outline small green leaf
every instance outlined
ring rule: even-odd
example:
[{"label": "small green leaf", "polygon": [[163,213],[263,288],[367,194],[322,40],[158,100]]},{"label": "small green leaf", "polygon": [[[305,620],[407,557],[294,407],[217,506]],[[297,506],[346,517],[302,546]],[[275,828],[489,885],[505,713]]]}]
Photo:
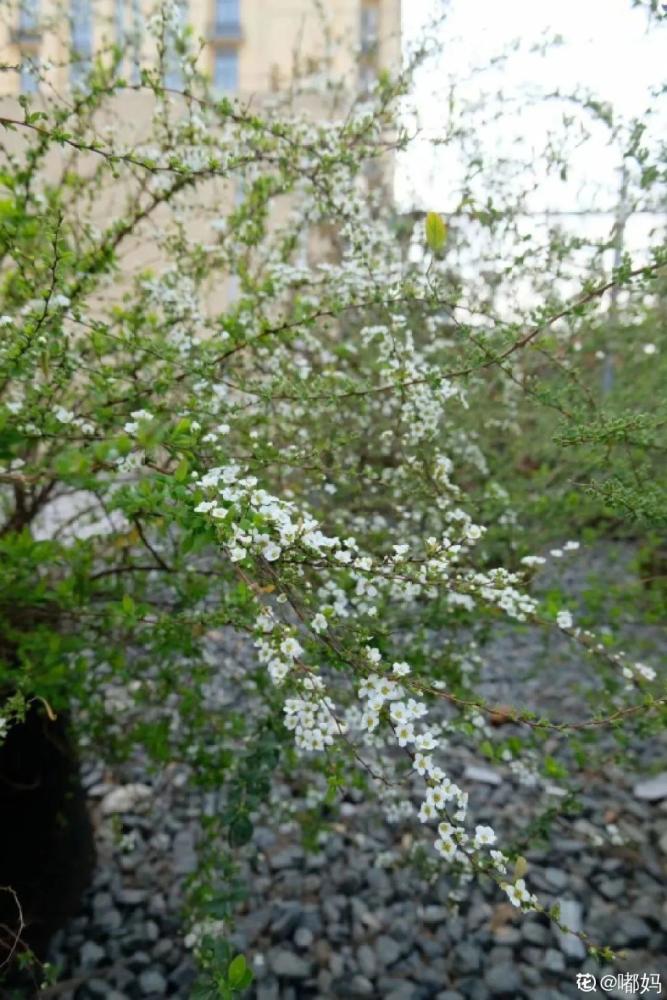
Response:
[{"label": "small green leaf", "polygon": [[514,879],[517,880],[523,877],[526,873],[528,869],[528,863],[523,856],[519,856],[515,862],[514,871]]},{"label": "small green leaf", "polygon": [[247,965],[245,957],[239,953],[232,961],[229,966],[228,973],[228,982],[233,987],[239,987],[242,983],[245,977],[247,969]]},{"label": "small green leaf", "polygon": [[187,478],[189,470],[189,464],[187,459],[183,458],[174,473],[174,479],[180,483],[184,482]]},{"label": "small green leaf", "polygon": [[238,814],[231,822],[229,827],[228,838],[231,847],[238,847],[243,846],[249,842],[253,833],[253,825],[247,814]]},{"label": "small green leaf", "polygon": [[426,217],[425,230],[426,240],[429,247],[432,251],[436,252],[444,247],[447,237],[447,226],[439,214],[434,212],[429,212]]},{"label": "small green leaf", "polygon": [[124,594],[121,603],[122,608],[125,613],[129,615],[133,614],[135,610],[135,603],[131,596],[127,594]]},{"label": "small green leaf", "polygon": [[251,984],[253,980],[254,976],[252,969],[247,967],[245,971],[242,979],[239,983],[237,988],[240,990],[244,990],[248,988]]}]

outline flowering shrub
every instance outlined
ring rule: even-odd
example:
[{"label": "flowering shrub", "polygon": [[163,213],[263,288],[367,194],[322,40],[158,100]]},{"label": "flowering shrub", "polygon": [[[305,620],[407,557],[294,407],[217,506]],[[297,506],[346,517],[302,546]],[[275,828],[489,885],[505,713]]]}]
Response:
[{"label": "flowering shrub", "polygon": [[[662,705],[653,670],[579,624],[569,607],[544,603],[530,591],[536,565],[565,558],[579,542],[517,558],[514,545],[491,560],[480,489],[511,519],[509,486],[491,482],[479,435],[487,394],[498,378],[518,385],[545,337],[583,328],[613,286],[650,296],[667,257],[663,248],[560,299],[555,295],[508,322],[471,323],[477,304],[445,263],[446,228],[432,215],[421,238],[427,263],[410,261],[398,236],[400,226],[383,186],[366,184],[366,166],[387,163],[408,141],[395,114],[408,77],[383,75],[368,98],[344,101],[345,88],[332,88],[327,120],[279,97],[260,109],[213,98],[186,54],[182,95],[164,89],[160,70],[145,69],[140,87],[128,86],[114,51],[101,56],[75,100],[29,104],[0,118],[7,135],[1,171],[0,426],[0,691],[5,693],[0,740],[31,704],[55,714],[72,707],[82,747],[100,742],[112,757],[140,743],[160,762],[185,760],[201,784],[227,789],[226,811],[209,827],[211,850],[245,845],[277,761],[297,754],[325,776],[332,799],[359,770],[391,820],[412,820],[432,860],[461,874],[493,878],[516,908],[540,908],[522,859],[470,813],[467,791],[447,773],[446,741],[459,732],[530,781],[566,778],[555,743],[570,751],[580,733],[656,726]],[[518,736],[496,740],[490,728],[500,709],[479,695],[484,635],[502,619],[562,634],[584,652],[600,676],[590,717],[574,720],[541,717],[519,704],[501,709]],[[257,667],[236,678],[263,707],[252,717],[218,707],[210,690],[220,671],[212,640],[222,628],[251,637]],[[211,854],[193,898],[203,921],[190,935],[206,961],[207,928],[232,914],[215,896],[211,872],[232,876],[230,861]],[[243,960],[212,949],[224,966],[212,970],[221,996],[246,987],[249,973]],[[142,102],[151,132],[135,142],[114,116],[131,89]],[[152,23],[162,60],[170,33],[188,45],[167,7]],[[130,253],[150,245],[159,263],[139,271]],[[238,280],[237,295],[220,293],[230,274]],[[308,257],[302,249],[315,232],[320,248]],[[418,803],[408,790],[419,779]]]}]

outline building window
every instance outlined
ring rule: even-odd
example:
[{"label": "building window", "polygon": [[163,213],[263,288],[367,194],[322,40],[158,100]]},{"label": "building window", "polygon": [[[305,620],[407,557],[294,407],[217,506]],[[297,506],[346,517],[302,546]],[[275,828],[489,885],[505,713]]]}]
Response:
[{"label": "building window", "polygon": [[240,38],[240,0],[216,0],[215,5],[215,16],[214,33],[216,37]]},{"label": "building window", "polygon": [[35,66],[30,62],[22,62],[20,70],[20,88],[22,93],[26,94],[38,92],[39,87],[39,81]]},{"label": "building window", "polygon": [[183,56],[177,51],[175,34],[180,35],[187,21],[187,0],[177,0],[177,7],[179,15],[178,27],[175,32],[170,32],[170,36],[166,40],[166,49],[164,59],[164,83],[167,88],[179,90],[183,88],[183,68],[182,64]]},{"label": "building window", "polygon": [[121,47],[125,42],[125,0],[115,0],[115,27],[116,41]]},{"label": "building window", "polygon": [[362,52],[367,53],[372,53],[377,48],[379,36],[379,7],[377,3],[369,2],[363,2],[361,9],[361,44]]},{"label": "building window", "polygon": [[93,25],[91,0],[73,0],[71,7],[71,42],[72,48],[70,73],[72,85],[76,87],[81,86],[84,82],[89,69],[93,53]]},{"label": "building window", "polygon": [[238,90],[239,76],[239,56],[237,48],[230,48],[222,47],[215,50],[214,77],[214,86],[216,90],[222,93],[234,92]]},{"label": "building window", "polygon": [[131,53],[132,67],[131,80],[133,85],[138,86],[141,80],[141,55],[143,28],[141,5],[141,0],[132,0],[131,7],[132,20],[131,29]]},{"label": "building window", "polygon": [[39,26],[39,5],[37,0],[25,0],[19,7],[18,25],[13,39],[19,45],[21,56],[20,81],[20,88],[23,93],[33,93],[38,90],[39,80],[37,69],[37,61],[40,47],[41,37]]},{"label": "building window", "polygon": [[365,95],[369,94],[377,80],[377,69],[372,63],[362,63],[360,67],[359,76],[359,80],[361,93]]},{"label": "building window", "polygon": [[30,40],[38,35],[39,7],[37,0],[24,0],[19,9],[19,14],[18,37],[19,42]]}]

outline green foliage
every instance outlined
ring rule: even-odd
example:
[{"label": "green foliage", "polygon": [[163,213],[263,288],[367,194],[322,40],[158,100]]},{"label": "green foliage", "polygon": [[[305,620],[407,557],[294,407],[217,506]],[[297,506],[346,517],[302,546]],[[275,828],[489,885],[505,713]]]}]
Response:
[{"label": "green foliage", "polygon": [[[291,776],[308,764],[322,800],[300,815],[309,849],[346,787],[404,805],[415,752],[410,732],[394,754],[400,720],[392,715],[395,690],[439,714],[445,730],[499,765],[526,760],[538,779],[569,785],[591,761],[602,729],[627,753],[630,732],[648,740],[665,725],[661,682],[618,649],[622,605],[655,622],[664,606],[660,541],[665,515],[665,382],[664,247],[607,272],[596,258],[583,277],[573,264],[581,241],[555,231],[542,249],[519,229],[514,196],[494,184],[476,194],[472,183],[487,167],[472,145],[458,213],[474,226],[468,250],[480,236],[513,241],[486,286],[460,269],[456,255],[467,237],[432,211],[418,224],[424,260],[414,260],[402,245],[406,220],[397,220],[383,184],[363,178],[408,140],[396,112],[410,76],[383,73],[368,108],[332,85],[330,115],[309,116],[307,87],[293,90],[294,104],[260,111],[215,96],[197,70],[189,34],[171,24],[167,7],[151,23],[159,66],[142,68],[147,134],[130,143],[120,107],[137,95],[122,77],[119,50],[99,57],[78,97],[34,108],[28,98],[0,119],[8,136],[0,161],[0,737],[38,699],[47,715],[73,708],[83,744],[101,746],[111,763],[141,747],[156,765],[187,764],[198,787],[220,793],[216,814],[202,817],[201,863],[191,883],[189,921],[202,972],[197,997],[233,997],[251,985],[251,968],[227,941],[236,908],[248,893],[237,862],[252,843],[255,818],[267,809],[277,768]],[[502,709],[480,695],[485,643],[506,622],[574,642],[592,666],[591,715],[582,726],[518,704]],[[522,560],[574,536],[588,543],[620,534],[639,543],[652,590],[592,581],[574,628],[557,620],[569,604],[565,586],[529,596],[533,569]],[[455,830],[456,870],[490,875],[507,891],[503,871],[464,830],[465,815]],[[643,129],[625,135],[641,189],[656,189],[665,174],[661,157],[647,154]],[[182,55],[183,94],[167,93],[163,73],[169,51]],[[376,734],[390,778],[368,765],[364,726]],[[545,808],[525,835],[545,838],[556,813]],[[587,114],[620,129],[605,102],[588,100]],[[477,131],[472,121],[451,129],[466,152]],[[374,676],[393,691],[372,708],[368,685]],[[613,359],[613,386],[602,385],[599,354]],[[514,883],[523,877],[520,845],[513,845]],[[425,796],[441,782],[424,767]],[[610,315],[605,298],[612,291],[624,297]],[[611,625],[601,639],[578,629]],[[314,233],[320,257],[303,254]],[[432,844],[415,852],[435,865]],[[465,797],[459,788],[456,811],[465,814]],[[212,690],[236,695],[219,704]]]}]

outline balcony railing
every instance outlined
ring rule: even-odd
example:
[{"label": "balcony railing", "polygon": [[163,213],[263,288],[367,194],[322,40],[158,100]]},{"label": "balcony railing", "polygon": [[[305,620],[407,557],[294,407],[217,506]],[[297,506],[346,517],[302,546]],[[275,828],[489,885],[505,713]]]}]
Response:
[{"label": "balcony railing", "polygon": [[210,37],[212,41],[237,42],[242,41],[242,29],[240,20],[236,19],[216,19],[211,23],[210,30]]}]

